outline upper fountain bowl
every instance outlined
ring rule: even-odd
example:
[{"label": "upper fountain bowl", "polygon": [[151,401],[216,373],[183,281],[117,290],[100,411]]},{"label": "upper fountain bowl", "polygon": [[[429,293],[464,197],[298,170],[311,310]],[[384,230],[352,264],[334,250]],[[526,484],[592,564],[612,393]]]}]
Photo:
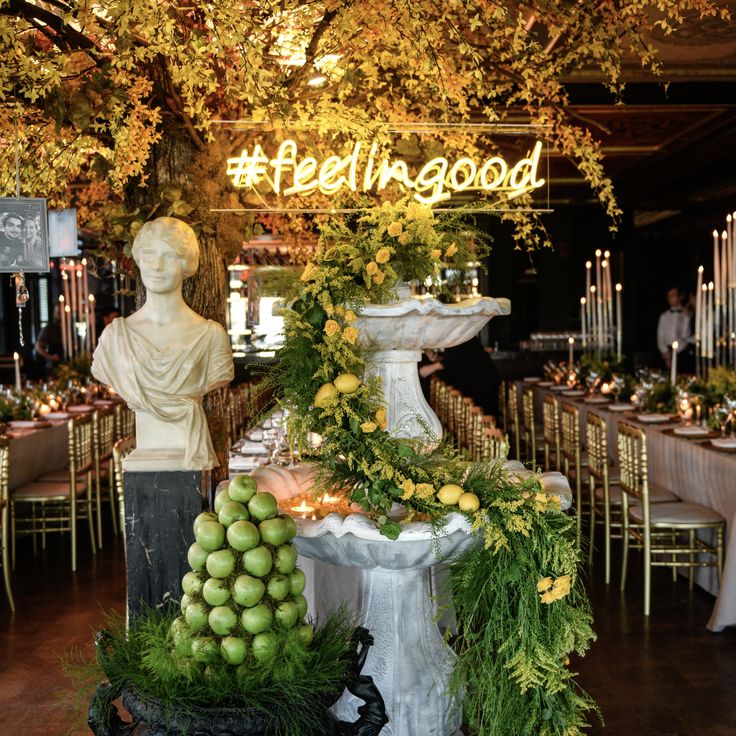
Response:
[{"label": "upper fountain bowl", "polygon": [[464,343],[479,332],[490,318],[510,314],[510,301],[502,298],[477,297],[450,304],[443,303],[433,298],[412,297],[388,304],[370,304],[362,307],[357,323],[364,345],[382,350],[420,350],[451,347]]}]

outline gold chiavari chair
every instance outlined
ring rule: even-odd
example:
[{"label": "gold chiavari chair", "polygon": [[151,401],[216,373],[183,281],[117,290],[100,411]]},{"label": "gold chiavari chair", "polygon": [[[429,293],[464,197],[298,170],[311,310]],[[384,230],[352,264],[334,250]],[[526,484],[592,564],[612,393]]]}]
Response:
[{"label": "gold chiavari chair", "polygon": [[437,414],[438,408],[437,396],[439,384],[441,383],[441,379],[435,375],[430,376],[429,389],[429,404],[433,411]]},{"label": "gold chiavari chair", "polygon": [[481,456],[484,424],[483,422],[484,418],[482,408],[477,406],[473,406],[470,413],[469,426],[468,432],[469,438],[468,448],[471,456],[474,460],[479,460]]},{"label": "gold chiavari chair", "polygon": [[9,502],[9,474],[10,450],[8,438],[0,437],[0,538],[1,562],[3,570],[4,584],[11,611],[15,612],[15,606],[10,577],[10,568],[8,550],[8,524]]},{"label": "gold chiavari chair", "polygon": [[515,382],[511,382],[508,388],[508,404],[507,423],[506,430],[507,434],[510,432],[514,442],[515,459],[522,461],[521,448],[521,433],[519,408],[518,387]]},{"label": "gold chiavari chair", "polygon": [[564,401],[561,406],[560,419],[560,429],[562,465],[562,471],[575,486],[576,510],[576,520],[578,540],[581,540],[583,510],[582,483],[583,469],[586,464],[583,458],[580,425],[580,417],[578,408]]},{"label": "gold chiavari chair", "polygon": [[505,460],[508,455],[509,445],[507,440],[502,431],[498,429],[486,427],[483,431],[482,447],[480,457],[480,462],[490,462],[498,460]]},{"label": "gold chiavari chair", "polygon": [[[24,532],[41,536],[43,548],[47,533],[70,531],[71,539],[71,570],[76,571],[77,553],[77,521],[85,517],[88,523],[91,547],[94,555],[96,550],[93,517],[93,484],[94,458],[91,415],[68,420],[69,442],[69,465],[65,472],[66,480],[39,480],[14,489],[11,495],[13,562],[16,557],[16,540],[19,533]],[[29,510],[24,515],[19,512],[29,506]]]},{"label": "gold chiavari chair", "polygon": [[[105,409],[93,413],[93,437],[95,490],[96,494],[97,540],[98,546],[102,548],[102,537],[101,504],[103,500],[109,503],[114,533],[118,534],[118,529],[115,496],[113,480],[113,448],[115,441],[115,410]],[[106,481],[105,485],[106,499],[102,495],[102,480]]]},{"label": "gold chiavari chair", "polygon": [[447,424],[448,387],[447,384],[439,379],[437,379],[436,396],[436,413],[444,430]]},{"label": "gold chiavari chair", "polygon": [[460,391],[451,387],[448,392],[448,419],[447,426],[448,434],[457,442],[458,423],[462,404],[462,395]]},{"label": "gold chiavari chair", "polygon": [[474,403],[471,397],[463,397],[459,408],[460,412],[459,425],[457,433],[457,443],[459,448],[470,450],[471,442],[471,415]]},{"label": "gold chiavari chair", "polygon": [[532,388],[524,388],[522,394],[523,429],[526,460],[531,462],[534,470],[537,470],[537,458],[539,450],[543,449],[543,444],[537,434],[538,430],[534,407],[534,394]]},{"label": "gold chiavari chair", "polygon": [[[677,567],[689,567],[689,583],[692,588],[694,567],[716,567],[720,583],[723,567],[725,519],[716,511],[696,503],[688,502],[650,503],[650,492],[646,434],[642,429],[620,422],[618,428],[618,444],[620,468],[620,484],[622,491],[622,524],[623,548],[621,590],[625,589],[629,547],[644,550],[644,615],[650,615],[651,567],[671,567],[675,578]],[[716,537],[715,545],[703,541],[696,536],[697,531],[713,530]],[[703,554],[709,558],[702,561]]]},{"label": "gold chiavari chair", "polygon": [[125,538],[125,521],[123,460],[135,447],[135,440],[132,436],[115,442],[113,446],[113,464],[114,486],[116,495],[119,517],[120,528]]},{"label": "gold chiavari chair", "polygon": [[115,408],[115,440],[123,439],[127,437],[131,437],[135,435],[135,414],[127,405],[120,403]]},{"label": "gold chiavari chair", "polygon": [[558,399],[551,395],[545,395],[543,401],[543,432],[544,466],[545,470],[552,470],[552,455],[554,455],[554,467],[558,472],[561,468],[560,443],[560,415]]}]

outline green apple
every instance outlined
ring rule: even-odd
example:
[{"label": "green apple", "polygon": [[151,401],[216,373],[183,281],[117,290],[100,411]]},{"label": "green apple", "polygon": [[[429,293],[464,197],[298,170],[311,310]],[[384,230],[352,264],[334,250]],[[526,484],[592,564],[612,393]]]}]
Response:
[{"label": "green apple", "polygon": [[181,613],[184,614],[188,605],[193,602],[192,601],[191,597],[185,593],[181,596],[180,607]]},{"label": "green apple", "polygon": [[238,665],[242,664],[245,658],[247,648],[246,643],[242,638],[231,636],[225,636],[220,643],[220,653],[223,658],[229,665]]},{"label": "green apple", "polygon": [[276,547],[287,542],[288,534],[288,529],[285,522],[279,518],[273,518],[262,521],[258,526],[261,537],[263,541]]},{"label": "green apple", "polygon": [[201,594],[203,586],[203,582],[201,576],[195,572],[187,572],[182,579],[182,588],[185,593],[191,596]]},{"label": "green apple", "polygon": [[221,549],[209,554],[206,564],[207,571],[212,577],[222,579],[226,578],[233,574],[235,569],[236,559],[232,551],[228,549]]},{"label": "green apple", "polygon": [[249,476],[240,474],[232,478],[227,489],[228,494],[233,501],[237,501],[243,503],[247,503],[257,493],[257,485],[256,480]]},{"label": "green apple", "polygon": [[260,579],[247,575],[239,575],[235,580],[232,587],[232,593],[234,601],[243,607],[250,607],[254,606],[260,602],[265,592],[266,588],[265,584]]},{"label": "green apple", "polygon": [[276,601],[282,601],[289,595],[290,589],[290,582],[288,578],[282,575],[273,575],[269,580],[266,588],[269,596]]},{"label": "green apple", "polygon": [[203,522],[208,521],[217,521],[217,515],[211,512],[203,512],[198,515],[195,519],[193,523],[193,528],[195,535],[199,527]]},{"label": "green apple", "polygon": [[221,636],[225,636],[229,635],[231,631],[237,624],[238,618],[235,612],[229,606],[216,606],[210,612],[208,618],[209,625],[213,632]]},{"label": "green apple", "polygon": [[248,510],[253,518],[259,521],[263,521],[275,517],[277,513],[278,507],[277,500],[272,494],[265,492],[258,492],[248,501]]},{"label": "green apple", "polygon": [[253,655],[260,664],[265,664],[273,661],[277,655],[279,644],[278,637],[274,634],[269,632],[267,633],[260,633],[253,637],[252,646]]},{"label": "green apple", "polygon": [[298,619],[301,620],[306,616],[308,608],[308,604],[307,600],[304,595],[298,594],[300,595],[294,595],[292,599],[297,608],[298,614]]},{"label": "green apple", "polygon": [[265,547],[261,545],[247,551],[243,555],[243,566],[247,572],[256,577],[263,577],[269,574],[272,568],[272,557],[270,551]]},{"label": "green apple", "polygon": [[208,556],[208,553],[202,546],[195,542],[190,547],[187,554],[187,559],[190,566],[194,571],[201,571],[205,568],[206,560]]},{"label": "green apple", "polygon": [[309,624],[302,624],[295,629],[297,637],[302,644],[307,647],[312,643],[314,636],[314,632],[312,626]]},{"label": "green apple", "polygon": [[249,520],[249,514],[245,506],[242,503],[231,501],[222,506],[218,516],[219,522],[227,527],[239,520]]},{"label": "green apple", "polygon": [[229,502],[232,500],[228,493],[227,489],[223,489],[216,494],[214,501],[214,510],[217,515],[221,509],[224,504]]},{"label": "green apple", "polygon": [[245,609],[241,614],[241,624],[244,630],[251,634],[257,634],[266,631],[271,627],[273,620],[273,615],[270,608],[264,604],[259,604],[253,607]]},{"label": "green apple", "polygon": [[226,603],[230,597],[230,593],[225,580],[214,577],[207,579],[204,584],[202,593],[205,601],[212,606],[220,606]]},{"label": "green apple", "polygon": [[295,521],[290,515],[284,514],[278,517],[283,520],[287,527],[287,541],[291,541],[297,534],[298,529]]},{"label": "green apple", "polygon": [[206,625],[208,617],[205,605],[201,602],[193,602],[188,605],[185,612],[185,619],[191,631],[194,632],[198,631]]},{"label": "green apple", "polygon": [[292,544],[285,544],[280,546],[275,550],[274,567],[279,573],[287,575],[295,571],[298,553],[297,548]]},{"label": "green apple", "polygon": [[196,540],[202,548],[208,552],[212,552],[221,549],[225,541],[225,527],[221,524],[215,521],[205,521],[200,524],[195,535]]},{"label": "green apple", "polygon": [[192,654],[194,659],[199,662],[205,663],[213,661],[218,656],[218,649],[216,641],[212,638],[208,637],[197,637],[192,639]]},{"label": "green apple", "polygon": [[298,615],[298,610],[296,604],[290,601],[284,601],[277,607],[274,613],[274,617],[277,623],[284,629],[290,629],[294,627],[297,621]]},{"label": "green apple", "polygon": [[289,576],[290,582],[290,591],[292,595],[298,595],[303,593],[306,583],[306,577],[300,569],[296,568]]},{"label": "green apple", "polygon": [[244,552],[259,545],[260,541],[260,535],[256,526],[249,521],[241,520],[233,523],[227,530],[227,540],[231,547],[238,551]]}]

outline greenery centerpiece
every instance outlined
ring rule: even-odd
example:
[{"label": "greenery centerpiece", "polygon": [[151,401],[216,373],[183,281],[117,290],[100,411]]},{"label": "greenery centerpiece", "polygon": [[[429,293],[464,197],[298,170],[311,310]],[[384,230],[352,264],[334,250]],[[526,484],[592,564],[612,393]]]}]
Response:
[{"label": "greenery centerpiece", "polygon": [[[324,227],[314,260],[306,267],[285,314],[285,341],[276,375],[280,400],[288,411],[288,429],[293,442],[306,448],[311,432],[322,436],[318,490],[346,489],[351,501],[358,504],[389,540],[398,538],[404,525],[419,517],[430,520],[440,533],[449,511],[464,513],[483,543],[453,568],[453,600],[460,623],[453,688],[465,691],[466,721],[482,736],[517,734],[580,734],[592,701],[578,689],[568,668],[570,652],[583,653],[593,637],[590,611],[578,575],[579,556],[573,521],[561,511],[558,497],[544,494],[538,477],[520,480],[506,472],[501,463],[474,464],[453,448],[441,444],[430,452],[424,439],[398,439],[386,431],[386,407],[378,380],[366,377],[372,354],[361,342],[359,315],[365,304],[392,302],[399,281],[425,282],[484,254],[488,244],[461,213],[437,214],[409,199],[367,210],[351,219],[331,221]],[[389,514],[394,503],[403,504],[408,514],[400,523]]]}]

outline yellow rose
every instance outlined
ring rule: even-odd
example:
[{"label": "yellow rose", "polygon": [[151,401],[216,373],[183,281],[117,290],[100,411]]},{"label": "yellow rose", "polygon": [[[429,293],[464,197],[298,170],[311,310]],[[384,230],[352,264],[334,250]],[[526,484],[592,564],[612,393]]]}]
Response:
[{"label": "yellow rose", "polygon": [[550,591],[546,592],[540,596],[541,602],[545,604],[550,604],[557,600],[557,598],[551,589]]},{"label": "yellow rose", "polygon": [[554,582],[551,577],[543,577],[537,584],[537,591],[542,593],[548,590],[553,586]]},{"label": "yellow rose", "polygon": [[405,245],[411,241],[411,236],[408,232],[404,232],[398,237],[398,241],[401,245]]},{"label": "yellow rose", "polygon": [[379,408],[375,414],[375,420],[381,429],[385,431],[387,424],[387,413],[385,408]]},{"label": "yellow rose", "polygon": [[355,321],[357,319],[357,315],[351,310],[347,310],[344,315],[344,318],[347,323],[351,323]]},{"label": "yellow rose", "polygon": [[361,430],[365,433],[371,433],[375,431],[379,426],[375,423],[370,421],[366,421],[360,425]]},{"label": "yellow rose", "polygon": [[316,269],[313,263],[309,262],[306,266],[300,278],[301,282],[305,282],[309,280],[313,277],[313,274]]},{"label": "yellow rose", "polygon": [[372,277],[377,285],[381,285],[385,279],[385,275],[383,272],[379,271]]},{"label": "yellow rose", "polygon": [[458,249],[455,243],[453,243],[446,249],[445,253],[445,257],[450,258],[455,255],[458,251]]},{"label": "yellow rose", "polygon": [[432,259],[435,260],[439,260],[441,257],[441,250],[439,249],[433,249],[430,254]]},{"label": "yellow rose", "polygon": [[402,500],[407,500],[413,496],[416,490],[415,485],[412,480],[408,479],[402,483],[400,487],[405,492],[401,495]]},{"label": "yellow rose", "polygon": [[354,327],[346,327],[343,331],[342,335],[345,340],[351,344],[355,344],[357,339],[359,335],[359,331]]},{"label": "yellow rose", "polygon": [[427,483],[421,483],[416,486],[416,493],[420,498],[425,499],[433,497],[435,494],[435,489],[431,484]]},{"label": "yellow rose", "polygon": [[563,575],[555,580],[553,586],[553,590],[557,591],[560,598],[566,595],[570,592],[570,575]]},{"label": "yellow rose", "polygon": [[366,271],[368,275],[373,275],[379,272],[378,264],[373,261],[370,261],[366,266]]},{"label": "yellow rose", "polygon": [[401,223],[397,222],[392,222],[387,229],[388,235],[394,237],[398,237],[402,233],[403,229]]},{"label": "yellow rose", "polygon": [[376,263],[380,264],[384,264],[390,260],[391,254],[388,248],[382,247],[377,251],[375,255],[375,259]]},{"label": "yellow rose", "polygon": [[324,329],[325,333],[329,336],[335,335],[336,333],[340,331],[340,326],[338,322],[331,319],[326,322]]}]

